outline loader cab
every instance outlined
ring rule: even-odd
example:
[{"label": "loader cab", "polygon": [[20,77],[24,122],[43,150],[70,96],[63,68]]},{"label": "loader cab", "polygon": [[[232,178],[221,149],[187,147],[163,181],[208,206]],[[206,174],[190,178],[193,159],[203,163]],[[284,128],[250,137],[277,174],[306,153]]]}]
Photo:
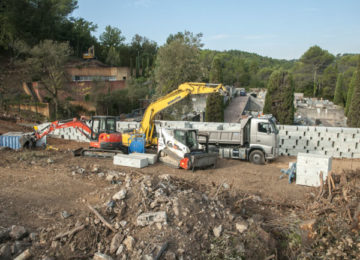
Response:
[{"label": "loader cab", "polygon": [[181,143],[187,146],[190,150],[191,151],[197,150],[199,146],[198,144],[197,135],[197,131],[195,130],[181,129],[178,129],[174,130],[174,138]]},{"label": "loader cab", "polygon": [[111,133],[115,133],[116,131],[116,117],[110,116],[93,116],[91,122],[91,133],[92,131],[91,138],[93,140],[97,140],[99,135],[99,134],[104,133],[110,134]]}]

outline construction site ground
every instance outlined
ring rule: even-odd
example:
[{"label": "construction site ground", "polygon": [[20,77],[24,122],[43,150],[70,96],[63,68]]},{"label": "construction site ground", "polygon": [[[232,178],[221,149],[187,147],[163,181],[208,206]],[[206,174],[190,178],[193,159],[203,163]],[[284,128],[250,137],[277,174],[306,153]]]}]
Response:
[{"label": "construction site ground", "polygon": [[[73,157],[72,150],[81,147],[87,147],[88,143],[81,143],[59,139],[48,138],[48,143],[52,149],[20,150],[22,151],[0,150],[0,228],[6,228],[16,224],[26,227],[29,232],[53,231],[58,233],[70,228],[75,221],[84,221],[90,214],[88,205],[103,207],[112,195],[119,190],[119,186],[110,181],[106,177],[109,172],[115,171],[127,176],[147,176],[157,179],[165,174],[175,179],[184,180],[185,186],[192,185],[212,199],[221,196],[230,204],[228,206],[234,214],[247,215],[236,211],[249,206],[249,211],[256,215],[260,214],[265,220],[276,219],[274,215],[296,210],[304,207],[310,197],[314,197],[318,192],[318,188],[307,187],[288,183],[287,177],[280,179],[280,169],[288,168],[289,162],[297,161],[295,157],[281,157],[276,160],[265,165],[255,165],[245,161],[220,159],[216,169],[198,170],[194,172],[171,168],[160,163],[141,169],[122,167],[113,165],[112,159],[81,157]],[[333,159],[333,171],[341,175],[343,172],[360,168],[360,160],[344,159]],[[74,257],[76,250],[62,251],[60,256],[48,249],[57,248],[52,242],[48,241],[48,248],[44,245],[36,247],[35,254],[40,257],[48,254],[62,258]],[[25,131],[24,127],[15,124],[11,122],[0,120],[0,132],[17,131]],[[254,206],[244,203],[249,197],[252,202],[263,201],[254,211]],[[89,257],[100,248],[94,248],[81,255]],[[146,235],[139,231],[136,241],[146,240]],[[268,259],[287,258],[283,253],[279,253]],[[66,219],[60,214],[65,211],[73,216]],[[176,253],[178,259],[180,254],[173,246],[169,248]],[[138,205],[128,205],[126,207],[135,209]],[[229,233],[236,234],[236,228]],[[211,258],[210,254],[203,258]],[[164,259],[172,259],[169,255]],[[271,243],[266,246],[271,249]],[[148,248],[143,246],[144,251]],[[260,257],[255,254],[254,258]]]}]

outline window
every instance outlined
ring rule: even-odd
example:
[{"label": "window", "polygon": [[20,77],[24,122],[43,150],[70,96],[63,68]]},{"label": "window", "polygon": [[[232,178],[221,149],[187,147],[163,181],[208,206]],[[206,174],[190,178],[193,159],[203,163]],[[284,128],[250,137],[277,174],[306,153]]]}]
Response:
[{"label": "window", "polygon": [[271,129],[269,123],[260,122],[259,124],[258,122],[258,132],[266,133],[271,132]]},{"label": "window", "polygon": [[123,76],[123,80],[126,80],[126,76]]},{"label": "window", "polygon": [[197,136],[196,131],[177,130],[174,131],[174,136],[176,140],[183,144],[187,146],[190,150],[197,149],[198,145],[197,140]]}]

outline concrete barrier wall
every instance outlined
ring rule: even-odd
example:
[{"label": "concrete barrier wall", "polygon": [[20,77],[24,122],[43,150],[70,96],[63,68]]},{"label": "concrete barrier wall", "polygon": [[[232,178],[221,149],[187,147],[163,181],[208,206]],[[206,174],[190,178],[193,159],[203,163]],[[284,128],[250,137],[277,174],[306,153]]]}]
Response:
[{"label": "concrete barrier wall", "polygon": [[311,126],[302,126],[278,125],[280,141],[279,146],[281,155],[295,156],[299,153],[312,153],[330,156],[337,158],[360,158],[360,129],[356,128],[325,127]]},{"label": "concrete barrier wall", "polygon": [[[297,156],[298,153],[312,153],[330,156],[337,158],[360,158],[360,129],[356,128],[324,127],[310,126],[278,125],[279,131],[279,148],[280,155],[291,156]],[[237,131],[241,127],[239,123],[217,123],[195,122],[173,121],[157,121],[155,125],[173,128],[192,128],[197,129],[197,125],[201,124],[203,129],[204,123],[208,129],[215,130]],[[53,132],[51,136],[65,139],[86,142],[90,141],[83,135],[79,129],[71,128],[64,129],[58,129]],[[117,122],[117,131],[123,132],[138,128],[141,123],[135,122]],[[45,123],[38,128],[45,127]]]}]

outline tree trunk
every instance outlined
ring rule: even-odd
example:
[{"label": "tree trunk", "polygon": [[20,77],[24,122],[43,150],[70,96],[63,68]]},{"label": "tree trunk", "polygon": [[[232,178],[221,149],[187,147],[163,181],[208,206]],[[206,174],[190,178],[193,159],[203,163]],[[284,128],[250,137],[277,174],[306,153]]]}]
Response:
[{"label": "tree trunk", "polygon": [[317,69],[315,69],[314,74],[314,91],[313,89],[314,94],[313,92],[314,97],[316,97],[317,91],[317,85],[316,81],[317,73]]}]

